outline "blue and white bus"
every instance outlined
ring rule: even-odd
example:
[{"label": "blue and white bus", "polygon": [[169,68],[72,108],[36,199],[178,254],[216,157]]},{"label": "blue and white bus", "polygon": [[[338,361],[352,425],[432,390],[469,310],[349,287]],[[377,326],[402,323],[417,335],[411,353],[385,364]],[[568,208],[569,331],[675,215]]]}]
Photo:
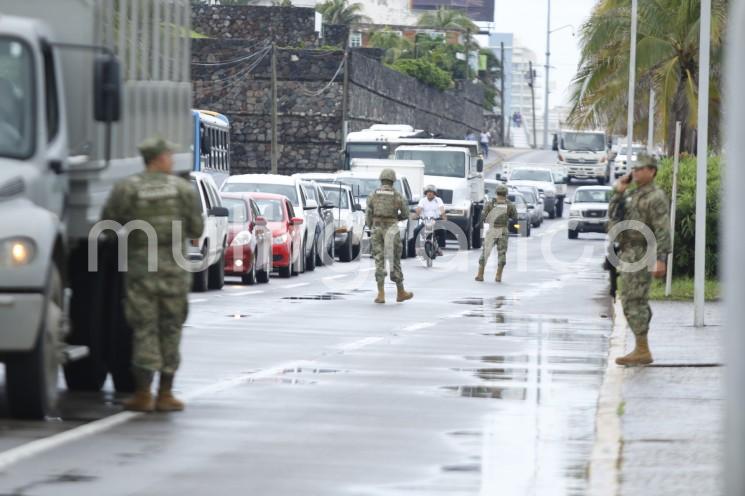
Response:
[{"label": "blue and white bus", "polygon": [[218,187],[230,174],[230,124],[227,117],[217,112],[192,109],[193,121],[193,171],[207,172],[212,175]]}]

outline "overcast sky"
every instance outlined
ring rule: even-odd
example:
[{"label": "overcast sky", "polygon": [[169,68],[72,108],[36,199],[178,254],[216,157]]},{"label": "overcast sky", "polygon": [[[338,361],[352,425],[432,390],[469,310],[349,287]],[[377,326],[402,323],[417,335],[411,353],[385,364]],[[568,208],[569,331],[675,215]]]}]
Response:
[{"label": "overcast sky", "polygon": [[[539,78],[544,78],[544,72],[546,45],[546,17],[548,0],[495,0],[496,32],[513,32],[521,43],[536,52],[538,63],[541,67],[539,71]],[[559,103],[566,102],[568,98],[568,87],[575,74],[579,58],[578,38],[572,36],[572,29],[566,28],[551,34],[551,70],[550,79],[556,82],[556,90],[550,98],[552,107]],[[551,23],[553,29],[569,24],[573,26],[576,33],[589,16],[597,0],[551,0]]]}]

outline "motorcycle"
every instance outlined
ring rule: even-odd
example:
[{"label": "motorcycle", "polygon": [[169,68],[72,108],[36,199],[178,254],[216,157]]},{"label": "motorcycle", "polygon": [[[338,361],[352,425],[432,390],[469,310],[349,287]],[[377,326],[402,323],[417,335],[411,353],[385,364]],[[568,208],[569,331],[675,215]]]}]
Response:
[{"label": "motorcycle", "polygon": [[432,267],[434,261],[437,257],[438,252],[440,248],[435,233],[437,219],[429,217],[431,218],[420,218],[419,223],[424,226],[419,231],[416,242],[416,252],[418,257],[424,260],[427,267]]}]

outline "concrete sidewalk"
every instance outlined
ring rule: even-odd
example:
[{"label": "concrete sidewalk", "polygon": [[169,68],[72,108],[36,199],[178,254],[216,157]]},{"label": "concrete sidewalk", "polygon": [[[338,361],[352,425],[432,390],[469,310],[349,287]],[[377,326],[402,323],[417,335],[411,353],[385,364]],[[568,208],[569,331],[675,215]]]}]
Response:
[{"label": "concrete sidewalk", "polygon": [[[721,303],[707,303],[706,328],[693,328],[693,304],[685,302],[652,302],[653,316],[649,340],[655,363],[649,367],[621,368],[614,364],[615,357],[632,349],[634,340],[622,315],[617,315],[613,337],[618,353],[612,349],[598,411],[597,430],[598,443],[590,467],[591,494],[630,496],[652,496],[718,495],[723,493],[722,474],[723,456],[721,447],[723,440],[724,374],[721,344],[722,334],[723,307]],[[621,313],[621,306],[617,303],[616,312]]]}]

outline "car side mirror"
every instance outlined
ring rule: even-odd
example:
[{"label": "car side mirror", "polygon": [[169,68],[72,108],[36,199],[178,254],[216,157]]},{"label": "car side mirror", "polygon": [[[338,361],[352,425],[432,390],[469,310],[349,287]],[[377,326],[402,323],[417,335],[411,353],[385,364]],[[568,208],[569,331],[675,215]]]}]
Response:
[{"label": "car side mirror", "polygon": [[359,203],[355,203],[353,206],[353,211],[361,211],[363,210],[361,205]]},{"label": "car side mirror", "polygon": [[121,66],[119,61],[114,55],[98,55],[94,61],[94,119],[98,122],[111,123],[120,121],[121,116],[122,83],[121,80]]},{"label": "car side mirror", "polygon": [[292,225],[296,225],[298,226],[303,224],[304,222],[303,218],[295,217],[290,221]]},{"label": "car side mirror", "polygon": [[483,173],[484,165],[483,159],[478,158],[476,165],[477,172],[481,173],[482,171]]},{"label": "car side mirror", "polygon": [[534,209],[535,207],[534,205],[530,204],[528,204],[527,208],[530,209]]},{"label": "car side mirror", "polygon": [[325,201],[322,205],[321,209],[331,209],[335,208],[335,206],[333,202],[329,201]]},{"label": "car side mirror", "polygon": [[497,174],[496,172],[496,180],[502,181],[502,174],[498,172]]},{"label": "car side mirror", "polygon": [[213,207],[213,208],[209,210],[208,215],[210,216],[219,217],[223,217],[227,218],[229,215],[229,211],[227,208],[223,207]]},{"label": "car side mirror", "polygon": [[261,216],[257,216],[255,220],[255,225],[261,227],[266,227],[267,225],[267,221],[265,217]]}]

